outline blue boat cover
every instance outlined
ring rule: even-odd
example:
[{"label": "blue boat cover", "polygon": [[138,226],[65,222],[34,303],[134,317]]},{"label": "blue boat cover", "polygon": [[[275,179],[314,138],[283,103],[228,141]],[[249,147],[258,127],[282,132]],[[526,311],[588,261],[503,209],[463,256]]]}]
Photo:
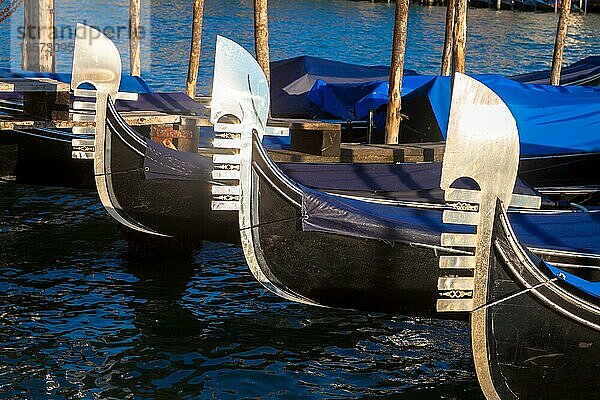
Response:
[{"label": "blue boat cover", "polygon": [[[516,119],[520,134],[522,157],[532,156],[566,154],[600,151],[600,87],[568,86],[570,87],[523,84],[497,75],[480,75],[475,77],[496,92],[506,103]],[[351,116],[357,119],[365,119],[369,109],[383,109],[387,103],[387,92],[388,82],[381,81],[370,84],[362,83],[363,93],[357,93],[355,84],[316,83],[308,96],[315,106],[324,112],[343,118]],[[406,76],[403,81],[403,95],[405,99],[423,96],[430,104],[439,127],[441,136],[445,138],[448,123],[451,94],[451,77]],[[343,96],[346,85],[351,96]]]},{"label": "blue boat cover", "polygon": [[600,297],[600,282],[591,282],[576,276],[553,266],[546,263],[551,272],[560,279],[581,290],[596,297]]},{"label": "blue boat cover", "polygon": [[[0,78],[47,78],[70,84],[71,80],[71,74],[67,73],[53,73],[43,72],[21,71],[15,71],[8,69],[0,68]],[[140,93],[151,93],[152,91],[150,88],[142,78],[128,75],[123,75],[121,79],[120,91],[125,92]]]},{"label": "blue boat cover", "polygon": [[[311,109],[307,94],[318,80],[329,83],[342,83],[355,85],[357,84],[388,80],[390,70],[389,66],[364,66],[340,62],[309,56],[302,56],[271,63],[270,72],[272,115],[276,117],[289,117],[306,118],[311,115]],[[405,75],[416,75],[415,71],[405,69]]]},{"label": "blue boat cover", "polygon": [[[351,163],[328,164],[306,163],[283,163],[277,164],[283,173],[296,182],[310,188],[332,193],[353,192],[357,195],[372,196],[396,200],[421,202],[439,204],[444,204],[444,194],[440,186],[442,164],[434,162],[428,163],[369,164]],[[542,197],[544,206],[555,207],[560,205],[550,200],[517,178],[514,191],[519,194]],[[466,189],[477,189],[474,181],[463,180],[456,183],[456,187]]]},{"label": "blue boat cover", "polygon": [[[592,85],[600,83],[600,56],[591,56],[562,68],[561,73],[561,85]],[[550,85],[551,70],[544,70],[513,76],[509,78],[521,83],[542,84]]]},{"label": "blue boat cover", "polygon": [[119,100],[115,103],[117,110],[121,112],[134,111],[156,111],[170,114],[185,115],[204,116],[208,118],[210,113],[208,109],[202,104],[189,97],[186,93],[180,92],[173,92],[171,93],[141,93],[138,97],[138,101],[127,101]]},{"label": "blue boat cover", "polygon": [[[303,215],[302,226],[303,230],[330,233],[382,240],[415,242],[416,232],[420,235],[430,234],[425,244],[440,245],[440,236],[442,232],[470,233],[474,227],[443,224],[441,209],[420,209],[379,204],[344,198],[320,192],[304,187],[302,206]],[[595,209],[588,212],[577,212],[567,211],[543,213],[530,213],[510,212],[509,218],[520,241],[528,247],[593,254],[597,254],[600,247],[600,210]]]}]

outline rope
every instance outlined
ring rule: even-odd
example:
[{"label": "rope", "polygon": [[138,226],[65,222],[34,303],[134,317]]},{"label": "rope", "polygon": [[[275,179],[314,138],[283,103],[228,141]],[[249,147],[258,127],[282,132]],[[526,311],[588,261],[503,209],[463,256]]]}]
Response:
[{"label": "rope", "polygon": [[558,278],[552,278],[548,280],[540,283],[533,286],[516,292],[505,297],[490,303],[487,303],[474,309],[472,313],[481,309],[486,309],[493,306],[497,305],[524,294],[537,289],[544,286],[548,285],[548,284],[558,280]]},{"label": "rope", "polygon": [[[4,21],[12,15],[13,15],[23,2],[23,0],[12,0],[5,8],[0,11],[0,23],[4,22]],[[0,0],[0,4],[1,4],[6,0]]]},{"label": "rope", "polygon": [[270,225],[278,223],[281,223],[293,221],[306,218],[306,216],[302,216],[298,217],[294,217],[277,220],[271,221],[266,222],[252,225],[248,227],[242,228],[240,228],[240,231],[257,228],[263,226]]}]

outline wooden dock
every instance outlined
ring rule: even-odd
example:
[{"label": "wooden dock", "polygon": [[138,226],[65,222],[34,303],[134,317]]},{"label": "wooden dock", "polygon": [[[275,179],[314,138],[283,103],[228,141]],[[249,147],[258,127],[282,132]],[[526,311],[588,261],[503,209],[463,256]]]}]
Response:
[{"label": "wooden dock", "polygon": [[[271,150],[270,155],[276,162],[369,163],[424,162],[443,160],[444,142],[394,145],[347,143],[341,143],[342,132],[349,125],[343,121],[337,122],[300,119],[285,119],[278,118],[269,120],[268,125],[289,128],[290,132],[291,150]],[[12,111],[0,115],[0,130],[39,129],[49,128],[62,129],[84,126],[93,126],[95,122],[74,122],[69,111],[70,85],[65,83],[43,78],[0,79],[0,92],[18,92],[24,95],[24,103],[11,105]],[[208,117],[194,117],[157,112],[135,111],[120,113],[128,124],[144,132],[157,142],[172,145],[173,139],[177,139],[178,149],[182,151],[196,151],[200,127],[210,127],[211,123]],[[202,104],[210,103],[210,97],[197,98]]]},{"label": "wooden dock", "polygon": [[323,163],[334,163],[338,162],[347,163],[394,163],[405,162],[409,163],[424,162],[441,162],[443,158],[445,142],[434,142],[432,143],[406,144],[393,145],[375,144],[341,143],[341,149],[340,156],[324,156],[289,150],[270,150],[269,153],[273,160],[277,162],[300,162]]},{"label": "wooden dock", "polygon": [[[82,113],[70,109],[70,84],[45,78],[10,78],[0,80],[0,92],[21,94],[23,98],[22,103],[16,100],[0,102],[0,130],[45,129],[70,129],[76,127],[93,127],[95,122],[73,122],[73,113]],[[152,111],[132,111],[120,113],[127,123],[150,136],[155,141],[172,145],[173,139],[177,139],[178,149],[184,151],[197,151],[199,135],[198,131],[200,127],[211,126],[209,118],[205,116],[193,116],[181,115]]]}]

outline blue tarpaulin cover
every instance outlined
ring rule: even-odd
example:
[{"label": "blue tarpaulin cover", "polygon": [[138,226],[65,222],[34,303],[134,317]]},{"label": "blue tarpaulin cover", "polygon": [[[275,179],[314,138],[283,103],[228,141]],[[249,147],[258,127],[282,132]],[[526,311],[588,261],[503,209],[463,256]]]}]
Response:
[{"label": "blue tarpaulin cover", "polygon": [[[303,230],[315,231],[358,236],[368,238],[386,240],[407,240],[402,234],[406,226],[417,226],[420,231],[428,232],[437,238],[428,245],[440,245],[439,236],[443,231],[468,232],[473,228],[462,226],[450,227],[442,222],[442,211],[434,209],[422,209],[373,203],[341,197],[324,193],[307,188],[303,188],[305,192],[303,196]],[[520,241],[526,245],[538,248],[596,254],[600,246],[600,210],[593,209],[589,212],[574,212],[570,211],[547,213],[509,213],[509,218]]]},{"label": "blue tarpaulin cover", "polygon": [[600,297],[600,282],[591,282],[576,276],[546,263],[551,272],[560,279],[581,290],[596,297]]},{"label": "blue tarpaulin cover", "polygon": [[[571,85],[580,84],[591,85],[600,83],[600,56],[591,56],[569,65],[562,68],[561,73],[561,85]],[[551,69],[539,71],[518,75],[512,76],[509,78],[522,83],[541,84],[550,84]]]},{"label": "blue tarpaulin cover", "polygon": [[[390,70],[389,66],[365,66],[346,63],[308,56],[302,56],[271,63],[270,72],[272,115],[276,117],[289,117],[306,118],[311,115],[310,103],[307,98],[307,94],[318,80],[330,83],[342,83],[354,85],[388,80]],[[405,75],[416,75],[415,71],[405,69]]]},{"label": "blue tarpaulin cover", "polygon": [[[501,97],[514,115],[519,129],[521,141],[521,156],[532,156],[566,154],[600,151],[600,87],[570,86],[568,87],[524,84],[496,75],[479,75],[474,77],[484,83]],[[357,93],[355,84],[341,84],[317,82],[308,96],[315,106],[324,112],[343,118],[364,119],[369,109],[376,109],[386,105],[388,83],[384,81],[361,84],[364,89],[363,93]],[[403,96],[407,98],[417,96],[426,96],[431,106],[443,137],[446,135],[451,97],[451,78],[447,77],[406,76],[403,81]],[[348,90],[349,96],[344,96],[344,90]]]}]

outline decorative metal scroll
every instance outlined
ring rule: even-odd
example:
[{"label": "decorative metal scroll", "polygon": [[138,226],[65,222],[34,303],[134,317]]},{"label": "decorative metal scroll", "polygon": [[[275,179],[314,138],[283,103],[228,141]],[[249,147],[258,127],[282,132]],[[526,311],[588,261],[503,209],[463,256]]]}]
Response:
[{"label": "decorative metal scroll", "polygon": [[[512,191],[516,180],[519,157],[519,137],[516,122],[512,114],[501,98],[480,82],[463,74],[458,73],[455,77],[441,181],[441,188],[445,190],[445,200],[455,208],[444,211],[443,218],[444,223],[476,226],[476,233],[471,234],[457,233],[443,233],[441,239],[443,247],[475,248],[475,256],[440,256],[440,268],[450,275],[439,279],[438,286],[440,297],[437,303],[437,311],[471,311],[485,304],[486,298],[487,276],[491,243],[491,236],[497,200],[505,206],[510,205],[526,208],[540,208],[541,198],[533,196],[513,195]],[[461,178],[471,178],[480,186],[480,191],[451,188],[452,184]],[[464,273],[453,275],[452,271],[469,271],[466,277]]]},{"label": "decorative metal scroll", "polygon": [[[513,195],[512,191],[516,180],[519,157],[519,136],[515,119],[500,97],[480,82],[463,74],[455,75],[446,146],[442,171],[441,187],[445,192],[445,201],[454,206],[454,210],[446,210],[443,214],[443,222],[449,224],[470,225],[476,228],[474,234],[454,233],[442,233],[441,246],[474,249],[474,255],[448,255],[440,257],[439,266],[447,275],[438,279],[439,298],[436,305],[439,312],[453,312],[462,311],[471,312],[471,327],[472,349],[479,383],[488,399],[499,399],[489,371],[486,329],[486,308],[492,234],[497,203],[506,209],[510,205],[526,208],[539,208],[542,200],[537,197]],[[460,178],[472,178],[481,190],[452,189],[452,184]]]},{"label": "decorative metal scroll", "polygon": [[[215,181],[212,187],[213,200],[211,206],[213,210],[240,210],[241,153],[242,145],[251,146],[253,132],[261,137],[266,133],[270,102],[269,86],[263,71],[253,58],[245,49],[229,39],[219,36],[217,41],[211,107],[211,121],[214,126],[215,136],[213,147],[226,150],[221,154],[214,154],[213,159],[214,167],[212,176]],[[242,142],[242,135],[248,140]]]},{"label": "decorative metal scroll", "polygon": [[[72,72],[71,88],[75,97],[93,99],[93,101],[74,101],[73,108],[75,112],[71,113],[73,121],[80,125],[73,128],[73,133],[83,135],[93,135],[93,139],[84,138],[80,139],[73,139],[72,144],[73,149],[72,155],[75,159],[94,159],[94,171],[96,187],[101,201],[107,212],[116,220],[128,228],[145,233],[160,236],[165,236],[129,220],[118,211],[122,209],[115,196],[112,187],[111,160],[111,135],[106,135],[106,122],[108,101],[123,100],[137,100],[137,94],[119,92],[122,71],[121,58],[118,50],[111,40],[100,32],[88,26],[79,23],[77,27]],[[84,89],[80,86],[91,85],[92,89]]]},{"label": "decorative metal scroll", "polygon": [[[137,93],[122,93],[118,92],[121,79],[122,69],[120,54],[113,42],[100,32],[88,26],[81,24],[77,24],[75,45],[72,68],[71,89],[75,97],[94,99],[90,101],[74,100],[70,115],[72,119],[78,125],[73,128],[73,134],[86,135],[95,135],[95,139],[73,139],[73,148],[72,157],[78,159],[93,159],[96,149],[101,149],[104,139],[106,120],[106,106],[109,98],[113,101],[118,99],[127,100],[137,100]],[[95,174],[104,173],[103,158],[95,167]],[[80,89],[81,85],[91,85],[94,89]]]}]

